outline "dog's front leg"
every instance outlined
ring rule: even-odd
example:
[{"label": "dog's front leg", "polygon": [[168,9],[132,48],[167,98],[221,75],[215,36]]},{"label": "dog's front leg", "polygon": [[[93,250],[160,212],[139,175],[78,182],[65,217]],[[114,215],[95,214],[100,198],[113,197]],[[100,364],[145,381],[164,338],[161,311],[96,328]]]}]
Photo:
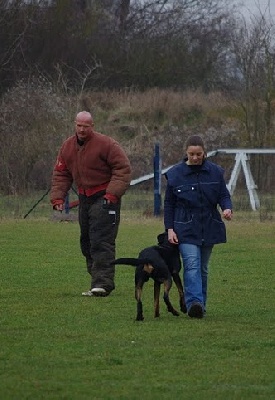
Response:
[{"label": "dog's front leg", "polygon": [[160,295],[160,288],[161,284],[159,282],[155,281],[154,282],[154,317],[159,317],[160,315],[159,301]]},{"label": "dog's front leg", "polygon": [[184,292],[182,282],[180,277],[178,273],[174,273],[173,275],[173,279],[176,285],[179,295],[179,299],[180,309],[183,313],[187,313],[187,308],[185,303]]},{"label": "dog's front leg", "polygon": [[135,292],[135,296],[137,303],[137,310],[136,321],[142,321],[144,320],[143,311],[143,307],[142,303],[141,298],[143,283],[139,283],[136,285]]},{"label": "dog's front leg", "polygon": [[175,310],[170,301],[169,294],[169,292],[171,288],[172,283],[171,279],[167,279],[169,280],[164,281],[164,294],[163,298],[165,303],[167,307],[168,312],[170,312],[175,316],[179,316],[179,314],[177,310]]}]

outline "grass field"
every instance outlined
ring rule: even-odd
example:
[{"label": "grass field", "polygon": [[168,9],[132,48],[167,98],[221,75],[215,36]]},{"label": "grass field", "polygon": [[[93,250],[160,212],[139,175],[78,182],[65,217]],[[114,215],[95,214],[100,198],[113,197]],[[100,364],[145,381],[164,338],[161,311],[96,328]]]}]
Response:
[{"label": "grass field", "polygon": [[[209,298],[207,316],[204,320],[192,320],[182,313],[179,318],[167,313],[162,301],[160,319],[153,319],[153,295],[151,282],[145,286],[143,298],[145,321],[135,322],[136,304],[134,297],[134,268],[125,266],[118,266],[116,272],[116,290],[108,298],[83,298],[80,293],[90,287],[78,243],[79,228],[77,223],[60,223],[47,220],[0,220],[1,331],[0,338],[0,398],[4,400],[47,399],[122,399],[250,399],[275,399],[275,227],[274,222],[242,221],[236,213],[232,222],[228,223],[228,243],[216,246],[211,261],[209,279]],[[141,247],[154,243],[156,235],[162,230],[162,220],[152,218],[133,220],[128,218],[122,220],[117,245],[117,256],[135,256]],[[172,288],[171,300],[178,307],[176,289]]]}]

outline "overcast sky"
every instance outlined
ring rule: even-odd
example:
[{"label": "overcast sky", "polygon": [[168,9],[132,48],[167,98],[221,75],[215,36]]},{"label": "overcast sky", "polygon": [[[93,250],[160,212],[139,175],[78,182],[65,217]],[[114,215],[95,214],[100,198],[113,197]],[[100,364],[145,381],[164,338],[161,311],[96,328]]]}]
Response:
[{"label": "overcast sky", "polygon": [[251,15],[259,15],[261,11],[261,13],[268,17],[269,17],[270,14],[272,18],[275,22],[275,0],[240,0],[241,3],[243,3],[243,8],[242,6],[241,11],[245,17],[249,17]]}]

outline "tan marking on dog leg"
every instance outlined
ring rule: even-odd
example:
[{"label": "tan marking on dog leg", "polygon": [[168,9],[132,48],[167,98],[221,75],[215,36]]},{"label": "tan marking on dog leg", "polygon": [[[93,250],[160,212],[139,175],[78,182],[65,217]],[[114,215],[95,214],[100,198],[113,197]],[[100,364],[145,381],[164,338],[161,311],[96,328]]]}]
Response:
[{"label": "tan marking on dog leg", "polygon": [[154,268],[151,264],[144,264],[143,269],[143,270],[149,274],[151,274],[153,272]]}]

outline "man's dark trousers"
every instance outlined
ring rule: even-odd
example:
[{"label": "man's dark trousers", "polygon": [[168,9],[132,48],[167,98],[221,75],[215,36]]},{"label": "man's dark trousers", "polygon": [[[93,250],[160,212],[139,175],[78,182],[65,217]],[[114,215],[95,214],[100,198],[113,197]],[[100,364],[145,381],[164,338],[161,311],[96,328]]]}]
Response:
[{"label": "man's dark trousers", "polygon": [[79,195],[79,213],[80,235],[80,242],[81,250],[86,260],[88,273],[91,275],[91,288],[104,288],[109,294],[115,287],[115,266],[111,264],[115,259],[115,241],[117,236],[120,219],[120,202],[108,204],[102,194],[88,197],[84,195]]}]

